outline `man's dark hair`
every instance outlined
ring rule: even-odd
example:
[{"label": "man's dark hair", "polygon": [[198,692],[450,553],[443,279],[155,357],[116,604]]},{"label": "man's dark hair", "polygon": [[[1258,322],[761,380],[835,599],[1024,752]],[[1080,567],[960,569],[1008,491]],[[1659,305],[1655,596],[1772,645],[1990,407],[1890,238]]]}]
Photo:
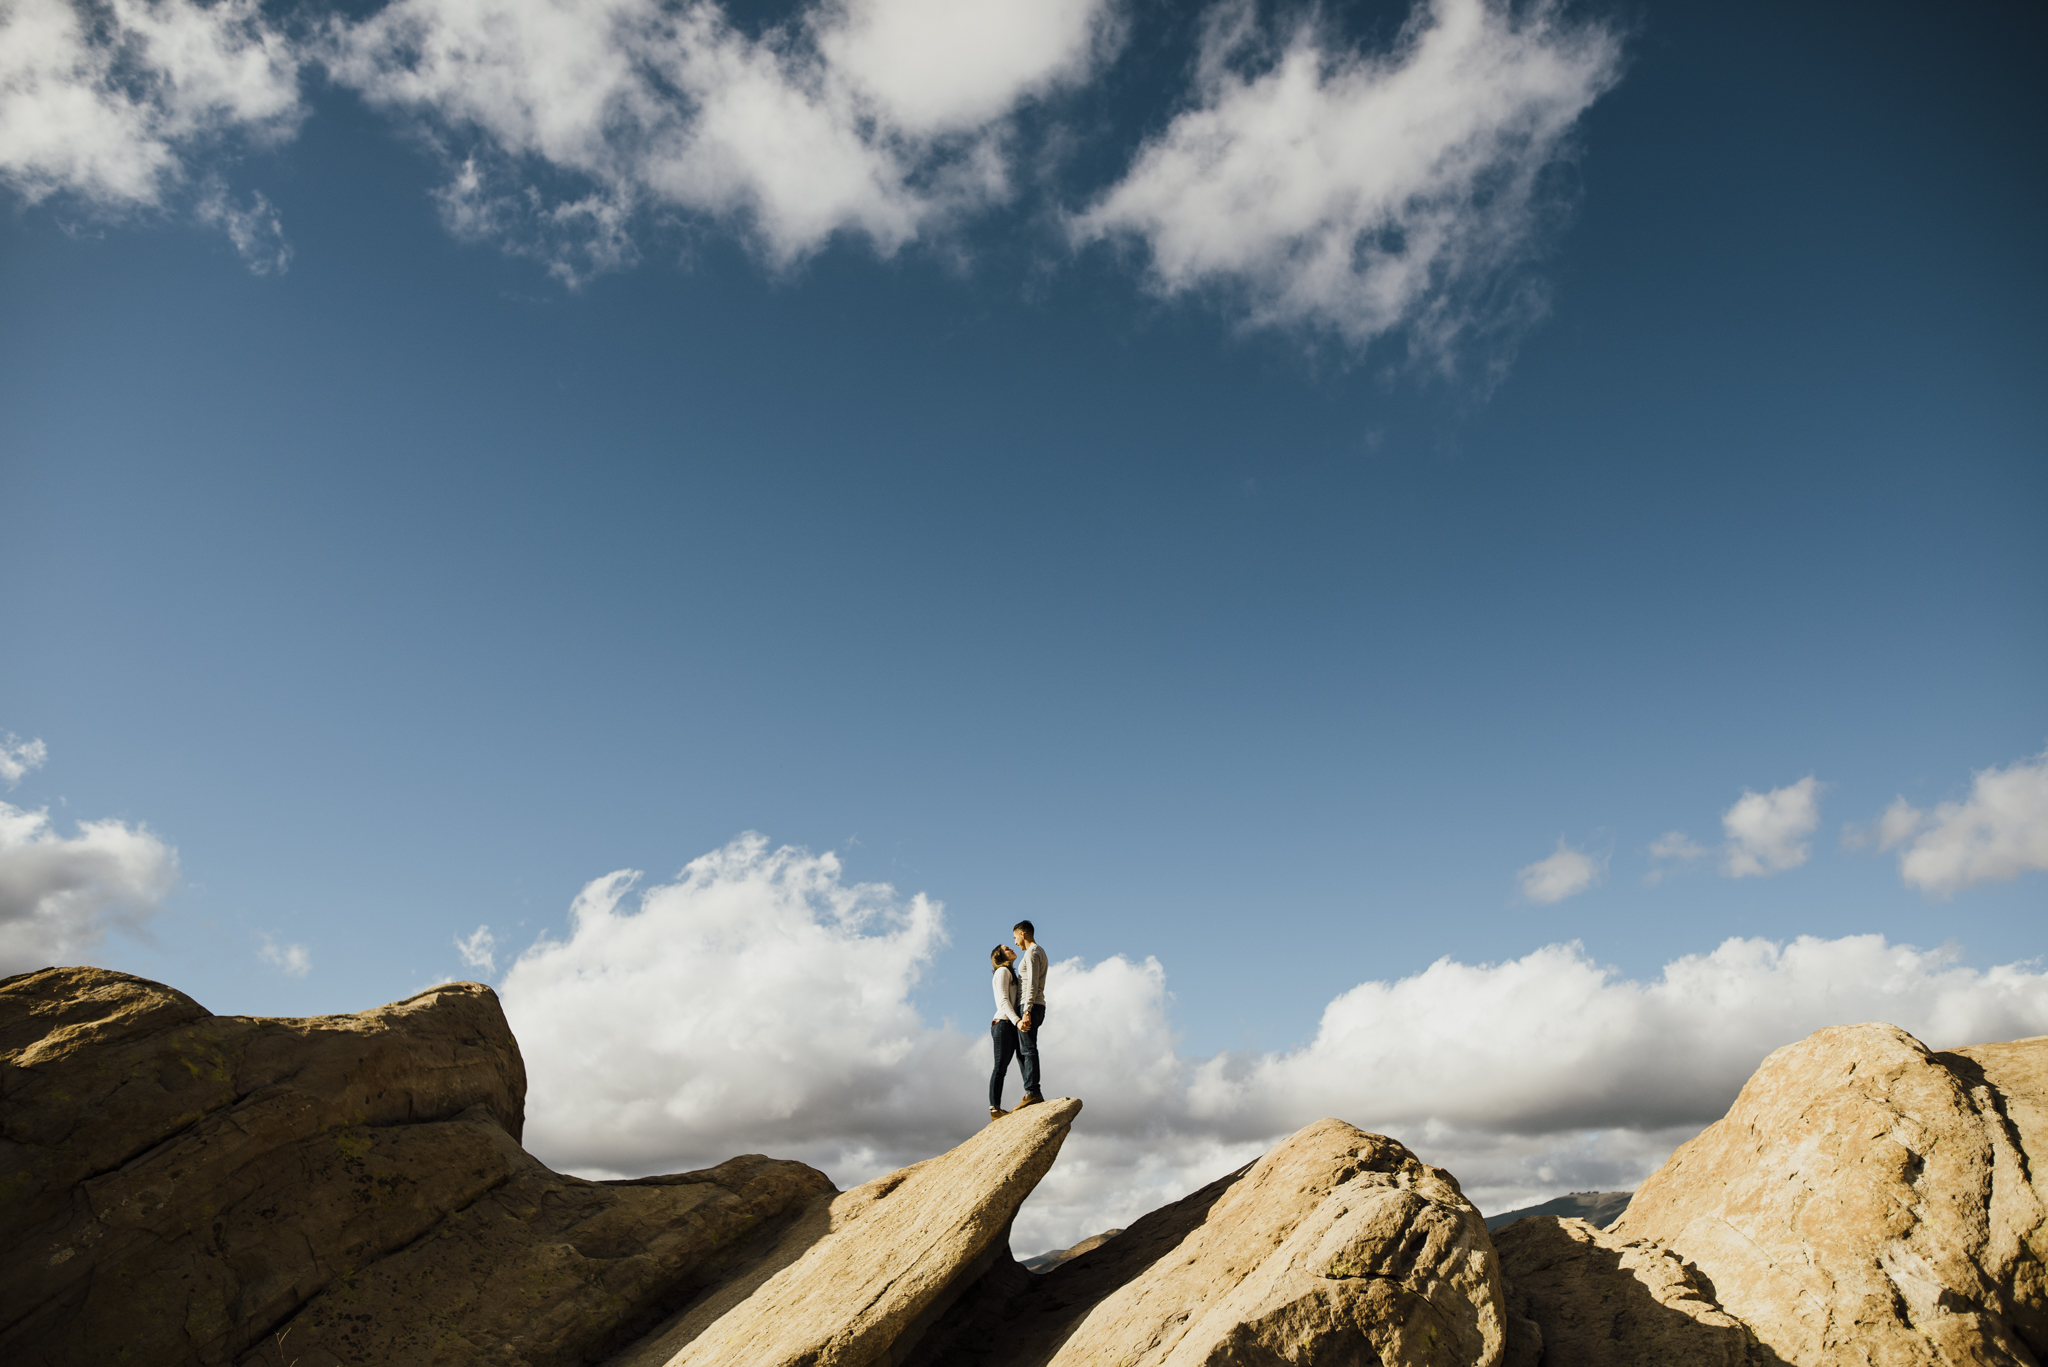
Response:
[{"label": "man's dark hair", "polygon": [[1030,920],[1021,920],[1013,927],[1013,931],[1022,930],[1028,936],[1035,939],[1035,928]]}]

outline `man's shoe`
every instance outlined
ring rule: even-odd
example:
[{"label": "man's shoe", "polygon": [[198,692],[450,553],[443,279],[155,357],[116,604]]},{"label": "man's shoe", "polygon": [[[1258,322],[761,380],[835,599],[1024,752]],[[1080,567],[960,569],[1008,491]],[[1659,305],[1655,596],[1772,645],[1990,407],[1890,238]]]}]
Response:
[{"label": "man's shoe", "polygon": [[1027,1093],[1020,1101],[1017,1109],[1021,1109],[1026,1106],[1043,1103],[1043,1097],[1034,1093]]},{"label": "man's shoe", "polygon": [[992,1123],[1010,1113],[997,1107],[989,1107],[989,1121]]}]

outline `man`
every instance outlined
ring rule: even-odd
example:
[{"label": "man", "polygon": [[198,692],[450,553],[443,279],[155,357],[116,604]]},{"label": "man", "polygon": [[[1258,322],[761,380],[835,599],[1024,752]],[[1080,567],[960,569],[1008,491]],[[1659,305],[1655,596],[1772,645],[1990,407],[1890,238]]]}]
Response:
[{"label": "man", "polygon": [[1035,941],[1035,928],[1030,920],[1022,920],[1013,929],[1013,938],[1019,950],[1018,960],[1014,967],[1018,978],[1021,1018],[1017,1026],[1018,1037],[1017,1052],[1025,1093],[1018,1107],[1042,1102],[1038,1044],[1046,1010],[1044,988],[1048,965],[1046,953]]}]

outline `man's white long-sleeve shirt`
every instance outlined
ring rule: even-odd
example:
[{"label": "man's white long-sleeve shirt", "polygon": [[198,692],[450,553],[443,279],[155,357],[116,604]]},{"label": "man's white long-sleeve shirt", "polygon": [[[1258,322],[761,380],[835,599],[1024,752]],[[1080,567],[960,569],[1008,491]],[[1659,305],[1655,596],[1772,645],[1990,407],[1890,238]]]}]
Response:
[{"label": "man's white long-sleeve shirt", "polygon": [[1034,942],[1025,947],[1017,963],[1021,994],[1021,1009],[1028,1009],[1031,1005],[1045,1005],[1044,986],[1048,968],[1048,960],[1045,952],[1041,946]]}]

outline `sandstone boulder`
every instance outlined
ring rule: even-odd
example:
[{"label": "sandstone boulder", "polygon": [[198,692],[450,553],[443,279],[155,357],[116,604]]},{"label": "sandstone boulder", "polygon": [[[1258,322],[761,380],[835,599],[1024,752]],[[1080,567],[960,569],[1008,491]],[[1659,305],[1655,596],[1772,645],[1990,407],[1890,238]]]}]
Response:
[{"label": "sandstone boulder", "polygon": [[0,1284],[0,1357],[11,1364],[438,1363],[574,1364],[638,1332],[699,1292],[831,1184],[805,1165],[740,1158],[711,1171],[630,1184],[595,1184],[551,1173],[519,1148],[525,1079],[519,1052],[492,991],[478,984],[449,984],[372,1012],[296,1020],[216,1017],[180,992],[128,975],[75,967],[0,979]]},{"label": "sandstone boulder", "polygon": [[1701,1292],[1743,1323],[1764,1351],[1798,1367],[1845,1364],[2036,1364],[2048,1356],[2048,1236],[2043,1167],[2048,1159],[2048,1037],[1936,1054],[1891,1025],[1828,1028],[1767,1058],[1725,1117],[1684,1146],[1645,1183],[1610,1235],[1614,1246],[1668,1251],[1691,1265]]},{"label": "sandstone boulder", "polygon": [[[1510,1341],[1521,1338],[1518,1367],[1640,1367],[1762,1367],[1762,1359],[1752,1360],[1747,1329],[1716,1305],[1697,1273],[1672,1252],[1652,1245],[1623,1243],[1585,1220],[1534,1215],[1497,1230],[1492,1235],[1509,1292]],[[1517,1315],[1531,1323],[1527,1329],[1511,1323]]]},{"label": "sandstone boulder", "polygon": [[1005,1258],[906,1360],[910,1367],[1041,1367],[1045,1364],[1155,1365],[1305,1363],[1492,1367],[1502,1356],[1504,1307],[1495,1258],[1482,1221],[1449,1174],[1421,1163],[1397,1142],[1327,1119],[1298,1132],[1259,1161],[1135,1223],[1117,1237],[1037,1278]]},{"label": "sandstone boulder", "polygon": [[852,1367],[901,1362],[936,1321],[999,1260],[1010,1264],[1007,1235],[1018,1208],[1052,1164],[1082,1104],[1059,1098],[1013,1112],[946,1154],[897,1171],[813,1208],[771,1255],[618,1360],[624,1367]]}]

